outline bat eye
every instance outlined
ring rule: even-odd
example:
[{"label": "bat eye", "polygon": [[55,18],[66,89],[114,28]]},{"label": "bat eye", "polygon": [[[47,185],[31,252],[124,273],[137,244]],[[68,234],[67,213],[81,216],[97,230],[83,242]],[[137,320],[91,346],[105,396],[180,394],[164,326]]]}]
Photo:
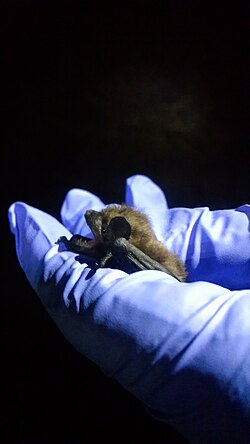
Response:
[{"label": "bat eye", "polygon": [[107,227],[102,227],[101,232],[103,234],[105,234],[107,231]]}]

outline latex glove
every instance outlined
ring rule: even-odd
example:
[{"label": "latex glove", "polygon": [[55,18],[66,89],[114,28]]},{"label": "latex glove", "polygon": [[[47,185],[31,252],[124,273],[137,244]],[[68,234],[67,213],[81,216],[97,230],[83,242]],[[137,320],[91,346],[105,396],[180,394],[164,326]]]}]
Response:
[{"label": "latex glove", "polygon": [[[60,236],[70,236],[73,231],[84,235],[89,234],[83,215],[86,208],[101,209],[103,205],[99,198],[84,190],[71,190],[66,197],[62,207],[62,219],[66,227],[49,215],[24,203],[14,203],[9,210],[10,226],[15,236],[17,256],[25,274],[47,310],[66,338],[77,350],[100,366],[105,373],[118,381],[129,391],[139,398],[152,414],[176,428],[193,443],[250,443],[250,290],[231,291],[223,287],[207,282],[180,283],[167,274],[156,271],[142,271],[129,275],[119,270],[99,269],[91,276],[89,267],[76,261],[74,253],[59,250],[56,241]],[[151,217],[156,234],[176,253],[187,260],[190,280],[200,274],[205,279],[206,264],[211,264],[207,271],[209,280],[217,280],[219,275],[217,268],[221,267],[224,285],[231,284],[249,288],[249,276],[238,276],[238,270],[245,272],[249,267],[249,238],[247,216],[248,207],[241,207],[240,211],[211,212],[207,209],[168,209],[163,193],[151,180],[143,176],[135,176],[127,180],[126,202],[143,208]],[[226,271],[233,271],[235,265],[237,271],[233,281]],[[211,251],[216,252],[212,259]]]}]

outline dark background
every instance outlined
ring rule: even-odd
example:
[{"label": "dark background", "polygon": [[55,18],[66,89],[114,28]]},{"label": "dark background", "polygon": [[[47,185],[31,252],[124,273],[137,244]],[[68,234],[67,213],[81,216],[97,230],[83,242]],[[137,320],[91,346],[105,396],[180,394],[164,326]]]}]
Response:
[{"label": "dark background", "polygon": [[113,381],[106,378],[97,367],[78,354],[64,339],[44,310],[17,263],[13,239],[8,230],[7,208],[13,202],[19,199],[59,217],[60,207],[67,191],[74,187],[88,189],[101,197],[105,203],[123,200],[126,177],[137,173],[149,175],[165,192],[170,206],[230,208],[249,202],[248,111],[248,2],[242,1],[116,1],[72,1],[48,2],[34,1],[4,2],[1,10],[3,55],[1,90],[3,115],[1,134],[4,153],[1,220],[2,256],[7,267],[3,268],[3,282],[8,283],[2,291],[1,306],[3,387],[1,391],[2,407],[0,440],[7,443],[99,443],[100,434],[111,443],[117,443],[122,437],[129,442],[182,443],[187,442],[171,429],[149,417],[140,404]]}]

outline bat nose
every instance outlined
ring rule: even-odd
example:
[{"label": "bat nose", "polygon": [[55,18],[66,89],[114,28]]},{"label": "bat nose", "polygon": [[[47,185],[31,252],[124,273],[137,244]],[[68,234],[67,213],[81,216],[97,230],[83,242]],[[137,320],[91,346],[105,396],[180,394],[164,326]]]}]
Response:
[{"label": "bat nose", "polygon": [[92,210],[88,210],[85,212],[85,216],[86,218],[91,216]]},{"label": "bat nose", "polygon": [[100,213],[98,211],[92,210],[87,210],[85,213],[85,217],[87,221],[93,219],[93,218],[98,216]]}]

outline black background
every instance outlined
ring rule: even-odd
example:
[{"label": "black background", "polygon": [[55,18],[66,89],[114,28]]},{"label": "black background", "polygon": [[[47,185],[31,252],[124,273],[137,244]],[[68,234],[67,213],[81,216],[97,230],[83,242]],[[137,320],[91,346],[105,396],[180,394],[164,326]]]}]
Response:
[{"label": "black background", "polygon": [[2,79],[2,147],[4,151],[1,220],[2,256],[7,267],[3,267],[2,309],[2,389],[1,442],[32,443],[98,443],[101,435],[114,444],[124,437],[128,442],[181,443],[187,442],[171,429],[149,417],[140,404],[113,381],[103,376],[98,368],[81,356],[66,342],[44,310],[25,278],[16,260],[13,239],[8,229],[7,210],[12,202],[20,200],[49,212],[59,218],[60,207],[67,191],[74,187],[88,189],[102,198],[105,203],[123,201],[126,176],[139,173],[150,176],[165,192],[170,206],[232,208],[249,201],[248,112],[248,9],[246,1],[117,1],[80,1],[41,2],[37,1],[3,2],[2,14],[3,50]]}]

